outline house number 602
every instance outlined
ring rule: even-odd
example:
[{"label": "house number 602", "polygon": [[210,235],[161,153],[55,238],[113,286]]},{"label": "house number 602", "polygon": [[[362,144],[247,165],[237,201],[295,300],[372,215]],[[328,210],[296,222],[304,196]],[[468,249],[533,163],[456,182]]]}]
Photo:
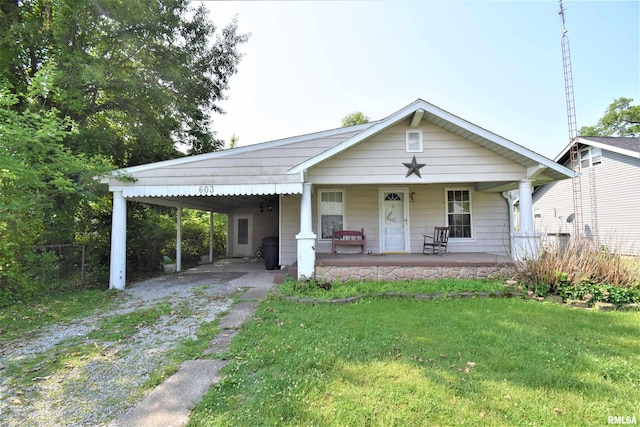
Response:
[{"label": "house number 602", "polygon": [[199,186],[199,193],[202,194],[213,194],[214,190],[214,186],[212,185],[203,185]]}]

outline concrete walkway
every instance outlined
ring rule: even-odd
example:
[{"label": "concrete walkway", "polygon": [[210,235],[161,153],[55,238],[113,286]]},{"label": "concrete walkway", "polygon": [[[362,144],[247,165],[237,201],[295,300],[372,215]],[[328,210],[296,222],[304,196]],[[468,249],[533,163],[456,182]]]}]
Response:
[{"label": "concrete walkway", "polygon": [[[201,360],[184,361],[175,373],[156,388],[132,409],[110,423],[109,427],[180,427],[186,425],[191,411],[211,386],[220,381],[219,370],[227,364],[226,360]],[[266,297],[274,285],[274,279],[279,271],[266,271],[261,259],[231,259],[203,265],[182,273],[225,272],[234,271],[247,273],[229,283],[240,289],[246,289],[241,298],[241,302],[233,305],[227,314],[219,322],[220,333],[210,343],[210,347],[203,352],[204,356],[226,352],[239,329],[246,320],[252,317],[260,301]]]}]

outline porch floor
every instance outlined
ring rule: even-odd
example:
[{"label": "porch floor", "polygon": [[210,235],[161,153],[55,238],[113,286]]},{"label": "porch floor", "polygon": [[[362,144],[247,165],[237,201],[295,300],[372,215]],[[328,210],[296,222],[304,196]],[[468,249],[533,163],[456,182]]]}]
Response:
[{"label": "porch floor", "polygon": [[342,254],[316,254],[316,267],[323,266],[402,266],[425,267],[493,267],[497,266],[514,265],[510,257],[487,253],[447,253],[442,255],[432,254],[427,255],[421,254],[373,254],[369,255],[357,253],[351,254],[344,253]]}]

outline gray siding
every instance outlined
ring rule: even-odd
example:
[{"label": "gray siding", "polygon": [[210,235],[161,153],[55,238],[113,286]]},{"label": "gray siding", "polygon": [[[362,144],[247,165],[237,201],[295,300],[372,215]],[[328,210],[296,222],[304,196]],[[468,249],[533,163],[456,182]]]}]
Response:
[{"label": "gray siding", "polygon": [[609,151],[602,150],[603,156],[602,165],[597,165],[584,173],[582,177],[583,185],[583,207],[585,219],[585,224],[589,224],[599,238],[600,244],[606,245],[622,253],[632,253],[640,255],[640,160]]},{"label": "gray siding", "polygon": [[189,185],[216,184],[220,185],[229,184],[242,184],[296,182],[300,181],[300,174],[289,174],[287,169],[339,143],[354,134],[352,131],[333,136],[261,149],[260,145],[256,145],[254,150],[241,151],[237,154],[232,150],[225,152],[213,153],[214,157],[197,159],[187,164],[177,164],[136,172],[135,176],[137,180],[136,185]]},{"label": "gray siding", "polygon": [[[599,244],[605,245],[620,253],[640,255],[640,160],[606,150],[602,150],[602,163],[582,171],[581,184],[583,219],[585,229],[598,239]],[[570,179],[543,186],[534,196],[534,212],[538,211],[542,217],[535,219],[537,229],[545,233],[568,232],[574,234],[572,225],[566,223],[566,219],[573,211],[573,193]]]}]

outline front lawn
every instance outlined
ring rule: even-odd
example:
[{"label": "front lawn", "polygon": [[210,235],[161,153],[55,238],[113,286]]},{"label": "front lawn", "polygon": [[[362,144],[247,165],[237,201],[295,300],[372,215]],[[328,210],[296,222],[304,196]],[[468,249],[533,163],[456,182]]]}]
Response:
[{"label": "front lawn", "polygon": [[557,304],[511,299],[467,299],[431,301],[397,298],[366,298],[355,304],[310,306],[273,297],[263,303],[232,344],[228,366],[221,372],[227,377],[209,391],[190,417],[190,426],[223,425],[235,426],[296,425],[402,425],[606,425],[610,416],[640,417],[640,312],[601,312],[571,309]]}]

